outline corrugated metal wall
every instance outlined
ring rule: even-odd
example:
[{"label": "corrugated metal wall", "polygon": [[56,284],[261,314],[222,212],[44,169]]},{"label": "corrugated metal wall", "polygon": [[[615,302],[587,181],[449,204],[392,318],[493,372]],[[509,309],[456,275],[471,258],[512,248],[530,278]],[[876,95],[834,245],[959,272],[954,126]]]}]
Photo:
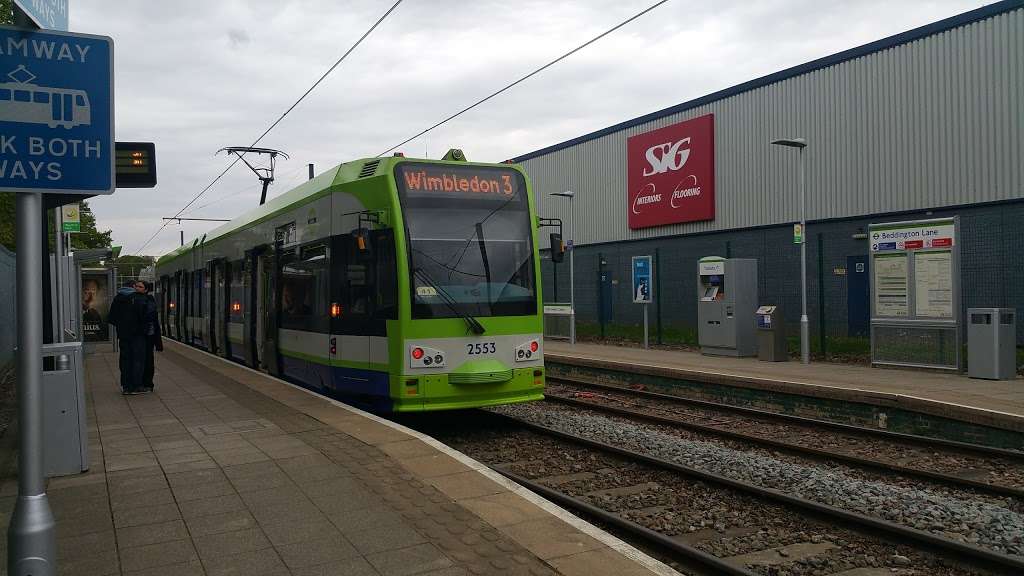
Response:
[{"label": "corrugated metal wall", "polygon": [[[1024,196],[1024,161],[1024,8],[1015,10],[795,77],[524,161],[532,180],[541,216],[569,218],[567,201],[547,194],[568,189],[576,192],[576,244],[617,241],[785,223],[799,219],[797,151],[768,145],[774,137],[807,137],[807,216],[809,220],[859,216],[1012,199]],[[708,113],[715,114],[716,220],[631,231],[627,225],[626,138]]]}]

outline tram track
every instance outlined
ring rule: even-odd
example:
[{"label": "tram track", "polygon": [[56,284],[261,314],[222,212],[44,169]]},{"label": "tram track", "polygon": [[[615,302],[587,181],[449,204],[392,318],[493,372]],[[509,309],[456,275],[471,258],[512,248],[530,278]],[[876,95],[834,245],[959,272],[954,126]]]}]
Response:
[{"label": "tram track", "polygon": [[[1014,451],[813,420],[806,418],[722,405],[659,393],[588,382],[551,378],[545,396],[549,401],[751,444],[799,455],[861,467],[990,495],[1015,498],[1024,504],[1024,453]],[[976,478],[944,472],[950,468],[965,470]]]},{"label": "tram track", "polygon": [[[629,534],[629,539],[642,548],[659,550],[677,566],[698,567],[701,574],[839,574],[849,570],[889,570],[898,574],[1011,574],[1024,572],[1024,559],[784,493],[542,425],[505,414],[474,415],[474,428],[442,424],[426,431],[567,508]],[[696,532],[691,525],[701,513],[705,516]],[[754,569],[742,568],[747,559]]]}]

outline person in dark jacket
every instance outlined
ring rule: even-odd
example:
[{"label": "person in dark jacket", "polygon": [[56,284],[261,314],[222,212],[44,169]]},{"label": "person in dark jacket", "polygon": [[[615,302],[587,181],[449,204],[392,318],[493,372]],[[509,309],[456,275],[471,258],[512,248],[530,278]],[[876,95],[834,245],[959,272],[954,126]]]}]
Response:
[{"label": "person in dark jacket", "polygon": [[119,290],[113,301],[108,317],[108,323],[116,327],[120,350],[119,364],[121,375],[121,383],[122,393],[130,395],[142,393],[144,387],[143,382],[145,370],[146,345],[145,320],[147,298],[145,294],[145,285],[141,282],[131,282]]},{"label": "person in dark jacket", "polygon": [[145,331],[146,338],[145,355],[145,367],[143,377],[143,392],[152,392],[154,388],[154,383],[153,379],[155,370],[154,361],[154,350],[163,352],[162,336],[155,298],[152,294],[152,284],[145,283],[146,294]]}]

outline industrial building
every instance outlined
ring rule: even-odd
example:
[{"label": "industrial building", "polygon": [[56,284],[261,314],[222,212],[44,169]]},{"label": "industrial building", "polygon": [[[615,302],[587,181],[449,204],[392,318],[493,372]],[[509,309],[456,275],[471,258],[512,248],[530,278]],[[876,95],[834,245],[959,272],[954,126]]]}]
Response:
[{"label": "industrial building", "polygon": [[[869,224],[958,216],[960,316],[971,306],[1024,307],[1024,1],[1003,1],[776,73],[514,158],[529,171],[541,216],[563,218],[569,239],[570,201],[551,192],[574,191],[575,293],[580,333],[637,334],[642,312],[631,294],[631,257],[654,256],[654,296],[650,307],[652,339],[694,341],[697,327],[698,259],[709,256],[757,259],[759,303],[782,305],[788,334],[797,336],[800,311],[800,252],[792,225],[800,220],[799,155],[806,163],[806,220],[808,302],[813,348],[826,344],[832,352],[864,349],[869,332],[872,288],[868,279]],[[569,302],[569,259],[560,264],[543,261],[545,302]],[[770,145],[775,138],[806,138],[803,150]]]}]

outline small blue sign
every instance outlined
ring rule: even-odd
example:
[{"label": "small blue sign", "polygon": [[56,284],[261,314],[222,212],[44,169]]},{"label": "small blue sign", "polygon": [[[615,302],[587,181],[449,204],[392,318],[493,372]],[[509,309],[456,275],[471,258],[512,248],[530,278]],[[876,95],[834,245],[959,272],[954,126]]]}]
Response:
[{"label": "small blue sign", "polygon": [[115,186],[114,170],[113,43],[109,37],[48,31],[37,31],[0,27],[0,190],[12,192],[31,192],[73,194],[112,194]]},{"label": "small blue sign", "polygon": [[68,0],[14,0],[16,5],[41,28],[51,30],[68,31]]},{"label": "small blue sign", "polygon": [[876,250],[880,251],[885,250],[897,250],[897,242],[882,242],[877,244]]},{"label": "small blue sign", "polygon": [[651,256],[634,256],[632,259],[632,291],[634,298],[634,303],[651,304],[653,296],[652,279],[652,260]]}]

